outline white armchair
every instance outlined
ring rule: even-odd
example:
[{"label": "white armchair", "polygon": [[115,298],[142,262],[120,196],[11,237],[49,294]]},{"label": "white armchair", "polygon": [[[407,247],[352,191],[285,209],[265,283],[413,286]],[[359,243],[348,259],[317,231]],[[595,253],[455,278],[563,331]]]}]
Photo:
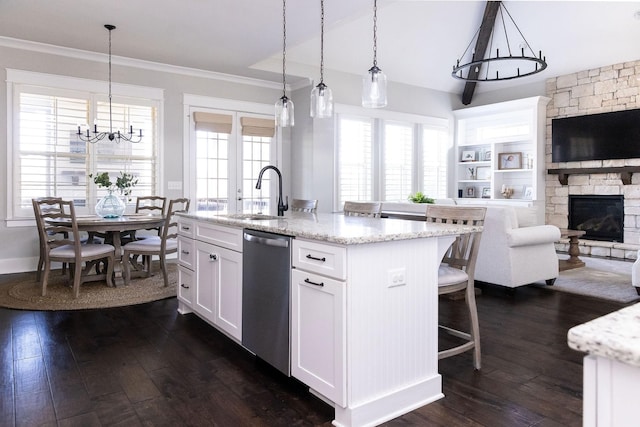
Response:
[{"label": "white armchair", "polygon": [[489,206],[485,218],[483,236],[480,243],[475,272],[475,280],[513,288],[542,280],[552,285],[559,273],[557,256],[554,243],[560,239],[560,231],[558,227],[550,225],[519,226],[518,216],[514,207],[504,206]]}]

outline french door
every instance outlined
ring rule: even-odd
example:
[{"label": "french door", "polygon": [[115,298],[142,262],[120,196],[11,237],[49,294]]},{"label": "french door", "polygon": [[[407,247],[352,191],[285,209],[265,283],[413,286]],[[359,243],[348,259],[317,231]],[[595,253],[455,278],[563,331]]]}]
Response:
[{"label": "french door", "polygon": [[191,203],[197,211],[210,211],[218,213],[248,212],[269,214],[271,210],[272,174],[265,174],[261,191],[255,188],[259,173],[264,166],[275,163],[276,151],[276,140],[273,116],[214,110],[198,110],[191,115],[194,126],[195,148],[192,152],[195,171],[191,171],[191,175],[195,177],[195,204]]}]

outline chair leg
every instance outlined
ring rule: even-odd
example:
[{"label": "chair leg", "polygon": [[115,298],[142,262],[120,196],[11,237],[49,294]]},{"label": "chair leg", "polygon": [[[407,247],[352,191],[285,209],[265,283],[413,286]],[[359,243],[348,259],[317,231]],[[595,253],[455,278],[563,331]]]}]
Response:
[{"label": "chair leg", "polygon": [[162,271],[164,282],[164,286],[167,287],[168,287],[168,274],[166,265],[166,261],[165,257],[161,255],[159,258],[160,258],[160,266]]},{"label": "chair leg", "polygon": [[475,289],[473,283],[472,283],[467,286],[466,293],[466,300],[469,311],[470,319],[470,331],[471,339],[474,343],[473,364],[476,370],[481,370],[481,351],[480,342],[479,323],[477,311],[477,307],[475,297]]},{"label": "chair leg", "polygon": [[42,275],[42,279],[41,283],[42,287],[42,291],[41,292],[42,296],[46,296],[48,281],[50,270],[50,265],[46,263],[45,262],[44,270]]},{"label": "chair leg", "polygon": [[122,257],[123,270],[123,276],[125,286],[130,284],[131,271],[130,258],[130,254],[125,251]]},{"label": "chair leg", "polygon": [[111,257],[105,259],[106,264],[107,262],[106,277],[107,285],[110,287],[114,287],[113,277],[115,258]]},{"label": "chair leg", "polygon": [[82,262],[76,262],[75,264],[73,286],[73,298],[75,299],[79,297],[80,283],[81,283],[82,275]]},{"label": "chair leg", "polygon": [[39,282],[40,282],[42,274],[43,264],[44,266],[44,261],[41,253],[38,262],[37,270],[36,275],[36,281]]}]

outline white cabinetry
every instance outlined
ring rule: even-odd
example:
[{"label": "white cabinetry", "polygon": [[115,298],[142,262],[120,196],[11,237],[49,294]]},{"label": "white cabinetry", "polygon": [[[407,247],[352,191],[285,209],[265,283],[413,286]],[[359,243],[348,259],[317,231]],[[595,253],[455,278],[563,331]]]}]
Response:
[{"label": "white cabinetry", "polygon": [[[458,198],[471,199],[485,198],[491,200],[504,200],[508,198],[516,200],[544,201],[545,181],[545,157],[544,153],[546,120],[546,108],[549,98],[541,97],[533,97],[519,100],[469,108],[453,111],[456,118],[456,165],[455,169]],[[511,197],[505,197],[502,192],[509,188],[512,192]]]},{"label": "white cabinetry", "polygon": [[345,333],[346,251],[344,247],[335,246],[302,240],[293,239],[292,303],[292,375],[320,394],[341,406],[346,406],[345,399],[346,392],[345,369],[346,358]]},{"label": "white cabinetry", "polygon": [[182,313],[194,312],[236,340],[241,342],[242,296],[242,229],[217,225],[202,221],[180,220],[188,230],[182,232],[182,225],[180,230],[178,254],[179,262],[179,284],[178,295],[180,306],[178,310]]}]

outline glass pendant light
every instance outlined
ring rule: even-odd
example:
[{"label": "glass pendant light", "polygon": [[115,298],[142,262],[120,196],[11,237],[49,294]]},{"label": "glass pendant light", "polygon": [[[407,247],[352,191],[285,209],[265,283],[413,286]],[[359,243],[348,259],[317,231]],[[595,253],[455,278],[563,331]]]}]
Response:
[{"label": "glass pendant light", "polygon": [[283,43],[282,68],[283,96],[275,103],[275,115],[276,125],[282,127],[290,127],[294,126],[294,104],[286,95],[286,78],[285,80],[286,71],[286,0],[283,0]]},{"label": "glass pendant light", "polygon": [[320,67],[320,83],[311,91],[310,114],[312,118],[328,118],[332,116],[333,112],[333,98],[331,89],[326,86],[323,81],[324,57],[323,51],[324,43],[324,0],[321,0],[321,37],[320,52],[321,56]]},{"label": "glass pendant light", "polygon": [[363,79],[362,106],[368,108],[381,108],[387,106],[387,80],[386,76],[377,65],[377,0],[374,0],[373,29],[373,65],[364,76]]}]

